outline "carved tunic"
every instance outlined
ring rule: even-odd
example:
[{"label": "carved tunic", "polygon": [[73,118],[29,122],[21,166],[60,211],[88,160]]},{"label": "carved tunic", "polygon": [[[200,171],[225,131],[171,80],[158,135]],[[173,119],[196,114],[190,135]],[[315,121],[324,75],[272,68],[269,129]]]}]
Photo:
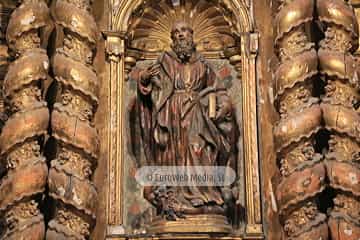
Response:
[{"label": "carved tunic", "polygon": [[[234,127],[231,110],[223,118],[214,119],[208,118],[209,93],[216,93],[218,110],[222,107],[224,103],[228,103],[229,99],[223,89],[215,86],[216,75],[200,54],[195,54],[186,65],[181,63],[172,52],[166,52],[159,58],[158,63],[161,67],[161,73],[152,79],[149,85],[139,84],[140,98],[142,99],[141,122],[146,155],[149,164],[160,166],[206,166],[231,165],[229,158],[232,147]],[[186,187],[176,187],[175,194],[180,208],[186,213],[196,213],[200,210],[200,206],[214,205],[211,211],[218,213],[222,212],[221,206],[224,202],[219,188],[208,186],[204,187],[188,186]]]}]

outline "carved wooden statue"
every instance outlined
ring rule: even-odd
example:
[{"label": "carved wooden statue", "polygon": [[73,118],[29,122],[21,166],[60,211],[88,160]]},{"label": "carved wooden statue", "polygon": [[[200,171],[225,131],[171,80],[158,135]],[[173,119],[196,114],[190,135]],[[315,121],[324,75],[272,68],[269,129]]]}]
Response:
[{"label": "carved wooden statue", "polygon": [[[162,54],[154,65],[140,72],[138,82],[140,105],[140,112],[142,136],[144,144],[144,149],[148,165],[163,166],[233,166],[235,159],[233,154],[236,141],[235,128],[232,105],[225,89],[216,82],[216,75],[204,58],[196,50],[196,46],[193,40],[193,31],[187,23],[180,21],[174,24],[171,34],[173,42],[171,51],[167,51]],[[225,209],[232,204],[233,198],[230,188],[223,188],[208,186],[184,186],[168,187],[162,190],[158,187],[153,186],[144,188],[144,197],[156,207],[159,213],[163,214],[168,220],[175,220],[190,215],[205,214],[226,215]]]}]

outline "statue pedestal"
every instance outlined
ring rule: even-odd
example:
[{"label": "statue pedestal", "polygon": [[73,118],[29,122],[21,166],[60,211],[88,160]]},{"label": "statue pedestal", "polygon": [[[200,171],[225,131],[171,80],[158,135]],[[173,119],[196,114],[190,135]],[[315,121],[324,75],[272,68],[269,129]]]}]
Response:
[{"label": "statue pedestal", "polygon": [[200,215],[186,215],[184,219],[178,219],[175,221],[169,221],[161,217],[156,217],[149,227],[147,232],[156,234],[157,233],[231,233],[232,227],[228,222],[227,218],[225,216],[212,214],[202,214]]}]

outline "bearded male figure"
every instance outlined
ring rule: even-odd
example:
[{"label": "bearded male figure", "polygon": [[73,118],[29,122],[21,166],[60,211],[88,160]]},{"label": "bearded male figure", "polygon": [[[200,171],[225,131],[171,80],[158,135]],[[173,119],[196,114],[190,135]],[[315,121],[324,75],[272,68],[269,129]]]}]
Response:
[{"label": "bearded male figure", "polygon": [[[140,103],[140,118],[141,132],[146,158],[150,166],[227,166],[234,167],[235,162],[236,138],[236,126],[234,119],[232,105],[225,89],[217,83],[216,75],[204,58],[196,51],[196,47],[193,41],[193,30],[186,22],[175,22],[171,34],[173,42],[171,51],[167,51],[162,54],[154,65],[141,71],[138,78],[138,88]],[[227,209],[233,200],[230,188],[211,186],[188,186],[162,187],[153,186],[144,188],[144,197],[158,209],[158,213],[164,215],[169,220],[175,220],[180,217],[193,214],[218,214],[225,215]],[[211,106],[209,98],[214,98],[215,105]],[[212,117],[211,111],[215,112]]]}]

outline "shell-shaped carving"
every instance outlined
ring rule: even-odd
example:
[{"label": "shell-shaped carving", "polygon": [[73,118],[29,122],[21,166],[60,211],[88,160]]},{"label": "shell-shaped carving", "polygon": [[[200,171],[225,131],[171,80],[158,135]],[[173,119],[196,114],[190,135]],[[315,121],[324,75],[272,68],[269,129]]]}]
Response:
[{"label": "shell-shaped carving", "polygon": [[86,180],[81,180],[73,176],[69,176],[65,173],[54,168],[52,168],[49,173],[49,185],[50,195],[55,199],[62,201],[63,203],[71,205],[84,212],[94,218],[95,218],[95,215],[97,203],[97,192],[94,185],[90,181]]},{"label": "shell-shaped carving", "polygon": [[51,125],[54,132],[53,136],[65,143],[70,145],[75,148],[80,149],[88,155],[95,159],[98,157],[99,151],[99,142],[97,133],[96,129],[95,129],[85,122],[79,121],[76,117],[60,111],[56,110],[53,112]]},{"label": "shell-shaped carving", "polygon": [[[26,165],[17,169],[17,171],[10,172],[1,182],[0,193],[2,197],[0,200],[0,211],[8,210],[13,203],[19,201],[23,198],[30,197],[35,194],[43,192],[45,189],[45,184],[48,172],[47,171],[47,167],[44,159],[37,159],[38,162],[33,163],[33,165]],[[9,188],[11,191],[9,192]]]},{"label": "shell-shaped carving", "polygon": [[199,51],[214,50],[223,50],[227,48],[235,46],[236,40],[233,36],[235,29],[236,23],[230,12],[226,7],[216,1],[196,0],[172,2],[170,1],[162,0],[140,6],[137,11],[133,14],[129,28],[131,43],[130,47],[147,51],[160,51],[169,49],[172,41],[170,34],[174,22],[178,20],[184,20],[194,29],[194,40]]}]

